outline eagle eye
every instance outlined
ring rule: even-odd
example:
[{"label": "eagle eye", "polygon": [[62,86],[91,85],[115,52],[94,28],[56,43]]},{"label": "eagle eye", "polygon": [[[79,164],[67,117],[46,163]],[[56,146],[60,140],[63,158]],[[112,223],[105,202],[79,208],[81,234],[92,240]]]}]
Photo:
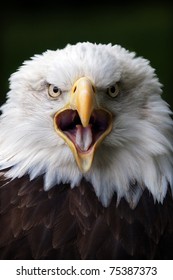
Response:
[{"label": "eagle eye", "polygon": [[107,93],[110,97],[114,98],[118,95],[119,91],[119,87],[117,83],[115,85],[111,85],[108,89],[107,87]]},{"label": "eagle eye", "polygon": [[49,85],[48,89],[48,93],[50,97],[55,98],[56,98],[62,93],[61,89],[60,89],[56,86],[52,85]]}]

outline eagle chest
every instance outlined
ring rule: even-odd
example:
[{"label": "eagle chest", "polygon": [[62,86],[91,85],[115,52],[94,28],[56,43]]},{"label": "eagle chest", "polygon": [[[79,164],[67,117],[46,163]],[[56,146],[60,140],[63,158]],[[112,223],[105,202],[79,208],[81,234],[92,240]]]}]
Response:
[{"label": "eagle chest", "polygon": [[[105,208],[98,200],[91,184],[82,179],[80,185],[71,189],[69,185],[63,185],[56,186],[46,193],[43,189],[43,180],[42,176],[32,181],[26,176],[4,184],[4,180],[1,180],[0,196],[1,197],[0,212],[0,221],[3,229],[0,233],[0,259],[7,259],[82,259],[113,259],[158,258],[164,253],[166,257],[169,257],[169,253],[164,252],[164,245],[171,240],[171,235],[164,238],[162,236],[166,228],[171,224],[167,215],[167,208],[160,204],[154,204],[153,200],[148,192],[144,192],[139,204],[134,210],[130,209],[127,202],[123,199],[117,207],[116,202],[116,197],[113,197],[112,201],[109,207]],[[171,204],[171,198],[167,195],[165,203]],[[158,250],[158,243],[161,244]]]}]

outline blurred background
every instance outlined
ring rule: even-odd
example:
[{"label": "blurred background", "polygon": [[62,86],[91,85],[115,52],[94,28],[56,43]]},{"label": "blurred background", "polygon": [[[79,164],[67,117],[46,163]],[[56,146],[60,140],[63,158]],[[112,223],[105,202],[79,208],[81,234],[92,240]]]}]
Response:
[{"label": "blurred background", "polygon": [[99,43],[106,43],[119,44],[131,51],[135,51],[137,55],[142,56],[150,60],[152,67],[156,68],[156,72],[163,86],[163,98],[173,107],[172,83],[173,77],[172,73],[173,57],[173,42],[172,38],[173,32],[173,16],[172,1],[166,2],[162,1],[139,3],[142,1],[131,1],[118,3],[107,0],[103,3],[98,1],[91,1],[83,0],[78,4],[76,0],[70,1],[55,1],[49,0],[45,1],[31,0],[23,1],[12,1],[12,3],[4,3],[5,7],[1,9],[1,13],[0,18],[1,22],[0,29],[1,38],[0,79],[0,105],[5,101],[5,97],[9,87],[8,80],[11,74],[17,70],[24,60],[27,60],[35,54],[39,54],[49,49],[55,50],[64,47],[69,43],[74,44],[80,41],[89,41]]}]

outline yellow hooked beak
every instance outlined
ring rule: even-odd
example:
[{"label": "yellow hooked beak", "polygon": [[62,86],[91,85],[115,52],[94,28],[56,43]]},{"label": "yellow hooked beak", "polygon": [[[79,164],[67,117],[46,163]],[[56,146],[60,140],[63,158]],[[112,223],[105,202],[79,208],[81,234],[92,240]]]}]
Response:
[{"label": "yellow hooked beak", "polygon": [[69,103],[61,110],[56,113],[54,117],[54,126],[59,136],[61,136],[64,140],[69,146],[73,153],[79,168],[83,173],[88,171],[91,167],[96,149],[103,140],[110,132],[112,128],[112,114],[108,111],[99,107],[98,107],[96,99],[96,91],[94,86],[90,80],[86,77],[82,77],[75,82],[73,86],[71,91]]},{"label": "yellow hooked beak", "polygon": [[83,77],[76,81],[76,82],[73,87],[72,91],[71,100],[71,105],[72,109],[77,110],[80,117],[81,122],[83,126],[83,127],[87,127],[89,124],[91,114],[93,110],[96,105],[95,95],[95,91],[94,87],[91,82],[88,78]]}]

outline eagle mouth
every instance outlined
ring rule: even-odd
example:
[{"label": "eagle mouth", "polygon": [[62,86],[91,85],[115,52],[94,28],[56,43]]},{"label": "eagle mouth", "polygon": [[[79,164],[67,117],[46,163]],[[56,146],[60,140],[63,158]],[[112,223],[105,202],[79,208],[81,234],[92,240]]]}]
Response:
[{"label": "eagle mouth", "polygon": [[60,132],[61,136],[63,136],[64,140],[68,139],[67,144],[70,141],[75,147],[78,154],[85,154],[90,153],[97,143],[101,141],[110,131],[111,119],[111,114],[105,110],[99,109],[93,111],[90,117],[89,124],[85,127],[82,125],[80,117],[77,110],[67,109],[62,111],[55,115],[55,122],[56,130]]}]

